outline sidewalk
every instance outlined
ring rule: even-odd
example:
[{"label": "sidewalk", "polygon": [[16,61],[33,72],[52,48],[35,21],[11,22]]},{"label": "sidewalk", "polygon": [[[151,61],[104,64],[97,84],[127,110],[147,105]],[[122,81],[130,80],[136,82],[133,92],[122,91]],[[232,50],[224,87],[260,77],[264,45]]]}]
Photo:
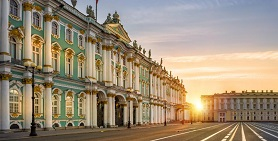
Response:
[{"label": "sidewalk", "polygon": [[[128,130],[127,127],[119,127],[115,128],[89,128],[77,129],[59,130],[54,130],[46,131],[38,130],[35,132],[39,135],[36,137],[50,136],[54,136],[72,134],[77,134],[86,133],[99,132],[116,131],[124,130]],[[15,139],[32,138],[29,136],[30,132],[31,131],[23,131],[21,132],[16,132],[4,133],[0,134],[0,140],[8,140]],[[131,130],[135,129],[150,128],[161,127],[165,125],[163,124],[159,124],[155,125],[151,125],[133,126],[132,125]],[[168,122],[167,126],[179,125],[181,124],[169,123]]]}]

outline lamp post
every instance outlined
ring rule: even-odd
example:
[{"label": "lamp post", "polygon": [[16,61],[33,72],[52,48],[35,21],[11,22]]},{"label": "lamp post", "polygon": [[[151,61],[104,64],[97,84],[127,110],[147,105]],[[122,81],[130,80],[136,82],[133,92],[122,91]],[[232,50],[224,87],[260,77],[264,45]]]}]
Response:
[{"label": "lamp post", "polygon": [[128,127],[126,128],[131,128],[130,115],[130,99],[128,100],[129,104],[129,114]]},{"label": "lamp post", "polygon": [[34,75],[36,70],[40,71],[39,72],[43,69],[42,68],[41,66],[35,66],[37,65],[33,62],[30,64],[29,62],[25,62],[24,65],[26,67],[26,71],[29,71],[32,75],[32,116],[31,131],[29,136],[37,136],[36,129],[35,117],[34,104],[34,98],[35,100],[34,93]]},{"label": "lamp post", "polygon": [[166,116],[167,112],[166,113],[167,105],[167,101],[165,99],[165,117],[164,126],[167,126],[167,114]]}]

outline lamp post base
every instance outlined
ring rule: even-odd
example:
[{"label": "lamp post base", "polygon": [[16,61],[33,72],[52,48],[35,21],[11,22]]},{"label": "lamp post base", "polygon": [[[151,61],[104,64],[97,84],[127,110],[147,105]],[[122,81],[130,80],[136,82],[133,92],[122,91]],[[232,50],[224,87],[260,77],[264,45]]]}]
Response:
[{"label": "lamp post base", "polygon": [[128,125],[127,129],[128,128],[131,128],[131,124],[129,120]]}]

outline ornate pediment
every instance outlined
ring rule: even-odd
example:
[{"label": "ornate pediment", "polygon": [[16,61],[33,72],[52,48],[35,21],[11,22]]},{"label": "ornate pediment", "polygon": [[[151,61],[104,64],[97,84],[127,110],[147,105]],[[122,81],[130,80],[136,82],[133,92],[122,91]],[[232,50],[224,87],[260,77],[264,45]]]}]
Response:
[{"label": "ornate pediment", "polygon": [[108,14],[106,21],[104,23],[105,27],[109,32],[113,34],[117,37],[122,41],[126,43],[130,43],[131,41],[127,33],[123,27],[124,26],[120,23],[120,19],[119,16],[116,11],[114,15],[113,13],[113,18],[111,18],[111,14]]}]

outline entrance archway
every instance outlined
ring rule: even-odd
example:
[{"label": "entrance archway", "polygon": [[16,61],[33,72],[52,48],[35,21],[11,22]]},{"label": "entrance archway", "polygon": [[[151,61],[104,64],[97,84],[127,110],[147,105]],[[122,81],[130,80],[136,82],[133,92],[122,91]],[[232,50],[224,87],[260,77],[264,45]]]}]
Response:
[{"label": "entrance archway", "polygon": [[101,127],[104,127],[104,103],[103,99],[105,99],[105,96],[103,92],[99,91],[97,94],[97,126],[99,127],[103,126]]},{"label": "entrance archway", "polygon": [[124,118],[124,109],[123,105],[122,105],[124,101],[123,102],[123,97],[122,97],[118,95],[115,97],[115,124],[119,126],[123,126],[124,124],[123,120]]}]

